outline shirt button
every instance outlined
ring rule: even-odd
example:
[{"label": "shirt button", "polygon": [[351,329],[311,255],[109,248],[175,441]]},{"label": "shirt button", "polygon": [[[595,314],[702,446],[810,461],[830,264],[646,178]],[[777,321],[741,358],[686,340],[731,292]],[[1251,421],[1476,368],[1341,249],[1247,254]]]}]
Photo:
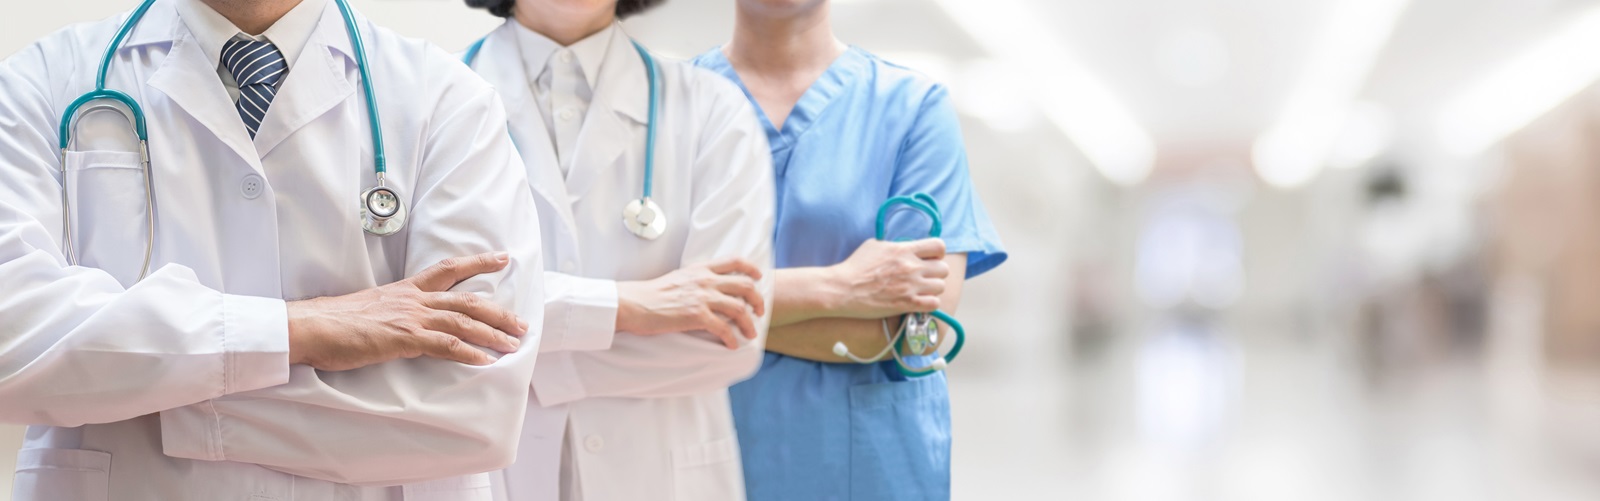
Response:
[{"label": "shirt button", "polygon": [[560,61],[565,62],[571,62],[573,58],[572,52],[568,51],[564,51],[559,54]]},{"label": "shirt button", "polygon": [[571,261],[567,261],[560,264],[560,269],[562,272],[570,274],[574,272],[576,268],[574,263]]},{"label": "shirt button", "polygon": [[598,453],[602,451],[604,447],[604,439],[598,435],[590,435],[585,439],[584,444],[587,451],[591,453]]},{"label": "shirt button", "polygon": [[576,113],[571,108],[560,110],[558,115],[561,120],[565,121],[569,121],[574,118]]},{"label": "shirt button", "polygon": [[260,196],[264,188],[264,180],[260,175],[254,174],[250,174],[243,179],[241,183],[240,190],[243,197],[247,199],[255,199]]}]

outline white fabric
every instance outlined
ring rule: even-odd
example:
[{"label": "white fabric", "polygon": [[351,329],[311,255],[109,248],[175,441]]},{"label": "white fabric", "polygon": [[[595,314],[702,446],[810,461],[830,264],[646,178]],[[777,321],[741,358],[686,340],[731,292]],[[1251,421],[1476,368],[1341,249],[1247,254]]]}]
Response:
[{"label": "white fabric", "polygon": [[[443,51],[358,20],[367,38],[388,148],[389,185],[405,198],[412,212],[408,231],[387,238],[363,234],[355,210],[358,193],[373,183],[371,142],[356,67],[338,10],[328,1],[296,67],[253,142],[217,79],[212,62],[170,0],[161,0],[150,10],[115,57],[107,86],[137,98],[149,117],[157,231],[151,275],[135,283],[145,241],[143,175],[126,143],[85,138],[82,146],[117,150],[72,152],[58,159],[55,126],[67,104],[91,88],[101,54],[124,17],[68,27],[0,62],[0,234],[0,422],[30,425],[14,492],[16,500],[300,500],[489,499],[488,472],[511,463],[525,410],[540,336],[533,332],[520,350],[485,368],[431,359],[401,360],[352,371],[324,372],[287,364],[286,299],[344,294],[399,280],[446,258],[490,251],[512,252],[509,271],[472,278],[458,286],[513,309],[537,327],[544,323],[538,219],[523,166],[508,137],[503,106],[492,89]],[[79,266],[67,266],[62,250],[62,183],[73,197]],[[86,121],[121,120],[94,113]]]},{"label": "white fabric", "polygon": [[[649,96],[645,67],[623,31],[614,28],[596,80],[593,103],[585,117],[569,175],[550,167],[556,155],[535,104],[516,33],[522,28],[513,21],[488,36],[473,67],[502,92],[511,122],[511,133],[526,162],[547,237],[544,241],[547,289],[569,291],[567,298],[587,296],[579,290],[600,291],[619,280],[649,280],[681,267],[727,257],[745,257],[768,272],[760,290],[771,298],[773,175],[766,138],[746,98],[728,81],[679,61],[659,60],[662,81],[654,199],[663,207],[669,225],[664,237],[649,242],[627,232],[620,218],[623,205],[641,194]],[[760,338],[731,351],[705,331],[645,336],[624,333],[572,333],[573,326],[597,327],[613,319],[616,311],[558,301],[547,297],[545,335],[551,338],[588,339],[613,336],[606,345],[587,350],[545,351],[541,356],[517,462],[496,478],[499,497],[515,501],[569,499],[617,500],[688,499],[717,501],[744,499],[743,481],[726,388],[754,373],[762,360],[767,318],[758,319]],[[549,319],[586,317],[595,321],[553,325]]]},{"label": "white fabric", "polygon": [[207,57],[217,69],[217,73],[232,101],[237,102],[239,94],[238,84],[220,59],[221,52],[228,39],[239,38],[273,43],[283,55],[290,72],[309,41],[330,0],[303,0],[264,32],[260,34],[245,34],[230,21],[200,0],[178,0],[176,5],[179,16]]},{"label": "white fabric", "polygon": [[569,175],[579,133],[594,95],[594,86],[614,32],[621,30],[614,24],[569,46],[565,47],[543,35],[516,23],[510,23],[515,27],[523,65],[542,118],[556,151],[556,156],[563,176]]}]

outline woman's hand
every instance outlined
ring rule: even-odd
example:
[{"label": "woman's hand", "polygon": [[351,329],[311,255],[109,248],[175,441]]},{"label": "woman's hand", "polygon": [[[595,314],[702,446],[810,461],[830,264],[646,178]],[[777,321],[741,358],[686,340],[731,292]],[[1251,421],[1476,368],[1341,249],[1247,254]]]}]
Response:
[{"label": "woman's hand", "polygon": [[865,241],[847,260],[827,269],[832,281],[839,290],[834,296],[838,302],[831,310],[832,316],[845,318],[876,319],[890,317],[912,312],[930,312],[940,307],[940,296],[945,290],[945,280],[950,274],[950,267],[944,260],[947,251],[942,240],[934,238],[908,242]]},{"label": "woman's hand", "polygon": [[701,330],[707,331],[721,339],[730,350],[739,348],[738,335],[753,340],[757,335],[755,319],[765,314],[765,302],[756,285],[762,277],[760,269],[744,259],[728,259],[707,264],[688,267],[674,271],[653,280],[617,283],[619,300],[617,330],[642,335]]}]

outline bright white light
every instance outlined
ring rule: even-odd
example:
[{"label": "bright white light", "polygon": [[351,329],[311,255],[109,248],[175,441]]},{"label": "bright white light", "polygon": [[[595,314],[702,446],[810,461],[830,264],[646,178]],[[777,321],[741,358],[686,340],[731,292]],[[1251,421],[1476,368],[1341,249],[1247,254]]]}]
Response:
[{"label": "bright white light", "polygon": [[1364,85],[1373,63],[1385,45],[1408,0],[1342,0],[1332,4],[1328,23],[1313,48],[1304,71],[1277,122],[1255,141],[1253,153],[1256,170],[1268,184],[1285,188],[1299,186],[1313,179],[1330,155],[1343,130],[1353,102]]},{"label": "bright white light", "polygon": [[1169,80],[1184,87],[1203,87],[1219,83],[1227,74],[1231,64],[1230,52],[1225,40],[1214,30],[1202,28],[1192,28],[1175,31],[1163,38],[1156,48],[1156,65]]},{"label": "bright white light", "polygon": [[1529,50],[1485,77],[1448,102],[1440,114],[1438,127],[1440,139],[1448,152],[1464,156],[1477,155],[1547,112],[1600,78],[1600,8],[1593,8],[1564,29],[1535,45]]},{"label": "bright white light", "polygon": [[1368,163],[1389,148],[1394,138],[1394,118],[1388,109],[1375,103],[1363,101],[1354,105],[1346,122],[1342,134],[1338,139],[1328,161],[1330,167],[1345,169],[1359,167]]},{"label": "bright white light", "polygon": [[1110,90],[1069,54],[1055,34],[1058,30],[1043,25],[1039,14],[1017,0],[937,0],[940,6],[990,53],[1016,67],[1023,78],[1017,83],[1029,92],[1044,114],[1066,134],[1103,176],[1120,185],[1131,185],[1142,181],[1152,168],[1155,156],[1155,143]]}]

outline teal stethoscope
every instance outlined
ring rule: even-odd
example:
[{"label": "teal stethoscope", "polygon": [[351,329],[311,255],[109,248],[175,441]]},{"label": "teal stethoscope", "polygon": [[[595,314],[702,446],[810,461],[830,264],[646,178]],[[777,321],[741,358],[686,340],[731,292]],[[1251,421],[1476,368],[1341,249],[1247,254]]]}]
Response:
[{"label": "teal stethoscope", "polygon": [[[145,0],[122,25],[110,43],[99,65],[95,90],[82,95],[67,107],[60,124],[59,143],[64,160],[70,148],[79,117],[98,111],[116,111],[131,123],[140,144],[141,166],[144,175],[147,204],[147,245],[139,279],[148,275],[155,237],[152,176],[145,114],[139,104],[127,93],[106,88],[106,77],[112,61],[122,42],[157,0]],[[405,226],[407,212],[404,203],[393,190],[385,186],[386,162],[379,117],[360,31],[345,0],[335,0],[343,18],[354,52],[368,110],[374,153],[376,185],[360,194],[362,227],[366,232],[379,236],[393,235]],[[70,264],[77,265],[78,261],[74,247],[71,210],[66,191],[67,183],[63,182],[62,204],[65,253]],[[125,106],[125,110],[105,101],[114,101]]]},{"label": "teal stethoscope", "polygon": [[[652,198],[653,191],[654,155],[656,139],[659,94],[658,85],[658,68],[653,58],[645,48],[634,40],[633,45],[646,67],[648,76],[649,100],[642,196],[625,204],[622,220],[626,229],[635,235],[646,240],[655,240],[664,234],[666,229],[666,219],[664,211]],[[475,41],[467,50],[462,59],[467,66],[471,68],[487,37]]]},{"label": "teal stethoscope", "polygon": [[[833,351],[836,355],[861,364],[875,363],[887,355],[892,355],[900,372],[907,377],[924,377],[945,369],[959,354],[965,342],[965,334],[963,326],[951,316],[941,311],[936,310],[929,313],[910,313],[905,315],[899,330],[892,333],[885,318],[881,323],[888,346],[872,357],[862,358],[852,354],[843,342],[835,343]],[[891,198],[881,205],[877,214],[875,233],[877,240],[886,239],[886,223],[889,216],[897,210],[914,210],[927,216],[931,222],[928,237],[939,238],[942,233],[942,220],[936,203],[931,196],[924,193],[917,193],[911,196],[899,196]],[[947,354],[934,360],[930,365],[923,367],[912,367],[903,358],[897,346],[903,342],[907,351],[919,354],[937,347],[940,321],[950,326],[955,336],[952,347]]]}]

